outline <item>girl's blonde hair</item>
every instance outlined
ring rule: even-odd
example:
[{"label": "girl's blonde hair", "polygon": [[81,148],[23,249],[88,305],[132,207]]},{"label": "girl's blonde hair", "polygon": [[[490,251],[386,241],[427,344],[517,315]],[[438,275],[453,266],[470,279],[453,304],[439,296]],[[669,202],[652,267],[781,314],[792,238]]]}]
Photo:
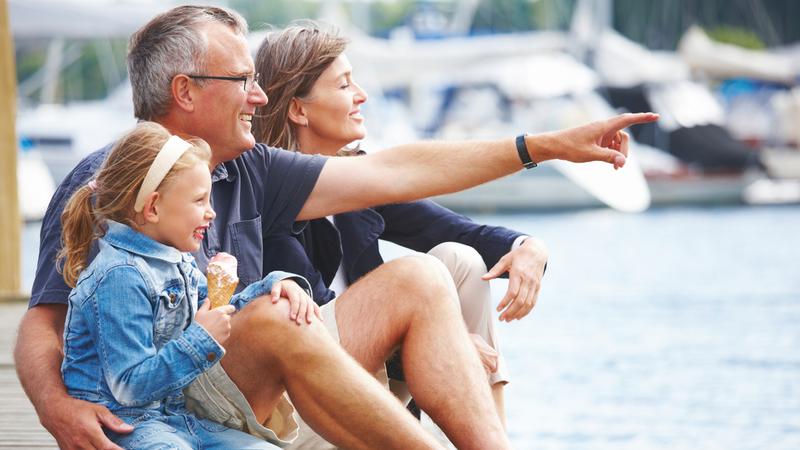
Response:
[{"label": "girl's blonde hair", "polygon": [[[95,178],[88,184],[78,189],[70,198],[61,215],[63,247],[58,255],[58,261],[63,264],[62,273],[67,285],[74,287],[80,273],[87,265],[88,254],[93,240],[105,235],[105,221],[111,220],[135,227],[134,203],[139,190],[150,167],[159,152],[171,135],[163,126],[153,122],[142,122],[133,130],[120,139],[113,148]],[[193,146],[180,157],[159,185],[157,191],[169,184],[181,170],[193,167],[199,162],[208,162],[211,154],[208,144],[200,139],[190,139]]]}]

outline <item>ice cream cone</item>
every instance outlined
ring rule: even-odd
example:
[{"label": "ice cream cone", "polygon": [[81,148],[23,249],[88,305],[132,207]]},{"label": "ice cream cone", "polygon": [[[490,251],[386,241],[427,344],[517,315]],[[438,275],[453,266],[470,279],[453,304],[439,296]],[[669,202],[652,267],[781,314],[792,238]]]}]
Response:
[{"label": "ice cream cone", "polygon": [[208,293],[208,299],[211,303],[210,308],[214,308],[228,304],[238,284],[238,278],[236,274],[237,261],[233,256],[226,253],[219,253],[210,259],[207,269]]}]

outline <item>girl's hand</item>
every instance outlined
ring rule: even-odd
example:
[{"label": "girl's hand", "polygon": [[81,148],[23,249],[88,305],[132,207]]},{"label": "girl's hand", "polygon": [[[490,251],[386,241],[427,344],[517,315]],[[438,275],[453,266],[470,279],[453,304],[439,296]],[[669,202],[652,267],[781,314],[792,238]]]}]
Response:
[{"label": "girl's hand", "polygon": [[210,310],[210,301],[206,300],[198,310],[195,316],[195,320],[221,345],[229,338],[231,330],[230,317],[235,311],[234,305],[224,305]]},{"label": "girl's hand", "polygon": [[296,321],[299,326],[303,320],[310,324],[315,315],[321,322],[322,318],[320,308],[299,285],[289,278],[278,282],[274,283],[271,293],[272,303],[275,304],[282,298],[287,299],[290,303],[290,320]]}]

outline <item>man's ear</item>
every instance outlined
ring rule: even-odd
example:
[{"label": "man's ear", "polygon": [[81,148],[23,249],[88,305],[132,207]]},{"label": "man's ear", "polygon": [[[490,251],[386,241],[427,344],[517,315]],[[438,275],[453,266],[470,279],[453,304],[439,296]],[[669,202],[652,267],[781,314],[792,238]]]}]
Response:
[{"label": "man's ear", "polygon": [[149,194],[145,199],[144,205],[141,213],[144,220],[145,224],[150,223],[159,223],[158,202],[160,198],[160,194],[156,191]]},{"label": "man's ear", "polygon": [[183,110],[190,112],[194,111],[195,107],[194,101],[194,87],[196,86],[188,76],[184,74],[178,74],[172,79],[171,86],[172,95],[176,105]]},{"label": "man's ear", "polygon": [[296,97],[293,97],[290,103],[288,113],[288,117],[291,122],[296,125],[302,127],[308,126],[308,119],[306,111],[304,107],[303,101]]}]

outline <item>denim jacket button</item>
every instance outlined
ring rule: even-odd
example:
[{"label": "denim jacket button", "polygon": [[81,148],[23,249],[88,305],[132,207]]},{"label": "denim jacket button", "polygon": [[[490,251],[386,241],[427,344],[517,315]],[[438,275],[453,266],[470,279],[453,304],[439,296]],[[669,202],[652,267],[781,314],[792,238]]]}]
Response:
[{"label": "denim jacket button", "polygon": [[207,355],[207,361],[211,362],[215,361],[215,360],[217,356],[215,352],[209,352]]}]

